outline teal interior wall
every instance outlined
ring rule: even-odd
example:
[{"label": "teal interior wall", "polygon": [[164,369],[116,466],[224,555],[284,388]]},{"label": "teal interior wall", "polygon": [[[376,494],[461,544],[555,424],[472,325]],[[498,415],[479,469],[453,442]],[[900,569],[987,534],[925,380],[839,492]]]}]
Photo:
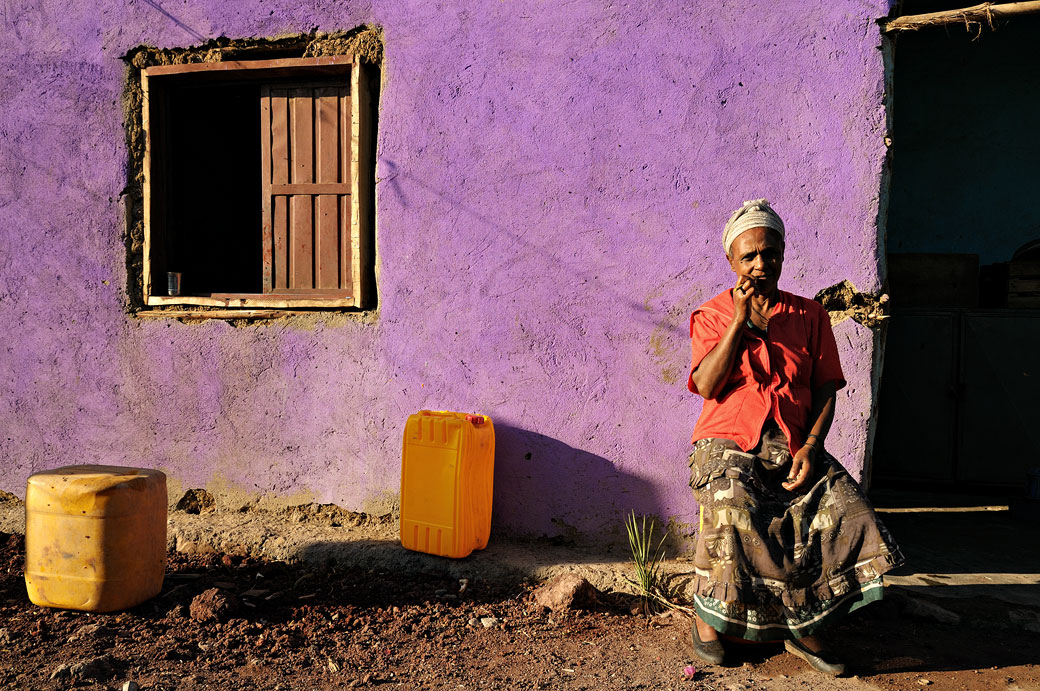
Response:
[{"label": "teal interior wall", "polygon": [[967,31],[961,26],[904,33],[897,38],[894,53],[893,160],[887,242],[888,252],[978,253],[982,265],[1009,260],[1017,247],[1040,236],[1040,129],[1037,125],[1040,117],[1040,17],[1028,16],[998,24],[995,30]]}]

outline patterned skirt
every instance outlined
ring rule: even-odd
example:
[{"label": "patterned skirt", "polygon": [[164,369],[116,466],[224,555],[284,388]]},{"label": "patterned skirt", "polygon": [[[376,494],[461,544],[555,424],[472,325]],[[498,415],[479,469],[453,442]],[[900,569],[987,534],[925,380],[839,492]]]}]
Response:
[{"label": "patterned skirt", "polygon": [[734,441],[719,438],[699,440],[690,458],[692,490],[704,513],[695,551],[693,582],[695,608],[702,619],[721,633],[751,640],[777,640],[811,635],[840,615],[883,597],[882,574],[902,564],[902,554],[857,484],[836,459],[824,452],[817,457],[809,482],[794,493],[784,489],[791,458],[786,437],[774,423],[767,423],[758,448],[744,453]]}]

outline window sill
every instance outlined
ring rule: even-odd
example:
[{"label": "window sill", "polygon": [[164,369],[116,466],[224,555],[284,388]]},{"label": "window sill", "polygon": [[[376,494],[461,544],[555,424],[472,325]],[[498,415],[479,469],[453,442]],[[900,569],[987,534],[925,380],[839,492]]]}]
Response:
[{"label": "window sill", "polygon": [[147,306],[186,305],[231,308],[274,308],[281,309],[304,308],[351,308],[357,306],[354,297],[338,297],[267,295],[259,294],[255,295],[201,296],[146,296]]},{"label": "window sill", "polygon": [[197,321],[214,319],[219,320],[254,319],[278,319],[298,315],[314,313],[306,311],[249,309],[225,310],[216,309],[203,311],[199,310],[143,310],[136,312],[134,316],[143,319],[173,319]]}]

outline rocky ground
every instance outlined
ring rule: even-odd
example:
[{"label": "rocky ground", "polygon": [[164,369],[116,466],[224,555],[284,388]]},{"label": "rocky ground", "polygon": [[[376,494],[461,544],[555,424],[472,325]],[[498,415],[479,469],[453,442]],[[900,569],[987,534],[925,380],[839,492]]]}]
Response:
[{"label": "rocky ground", "polygon": [[[1000,631],[942,622],[946,606],[901,594],[854,615],[834,633],[834,641],[847,655],[854,677],[836,680],[823,678],[774,645],[729,645],[731,659],[724,668],[693,662],[685,647],[689,624],[682,615],[648,617],[634,613],[632,596],[597,592],[573,602],[564,599],[556,612],[539,604],[536,584],[504,580],[460,579],[443,571],[387,570],[285,562],[227,553],[186,554],[170,550],[166,581],[159,596],[124,613],[92,614],[38,608],[26,600],[22,569],[24,551],[22,535],[0,533],[0,687],[15,689],[185,689],[321,689],[332,688],[501,689],[697,689],[734,691],[746,689],[904,689],[925,686],[936,689],[1040,689],[1040,633]],[[985,617],[990,603],[965,603],[977,609],[968,615]]]},{"label": "rocky ground", "polygon": [[[564,541],[512,541],[498,536],[486,550],[459,561],[404,551],[397,541],[393,517],[371,517],[330,506],[308,505],[271,510],[218,511],[199,496],[170,514],[168,569],[160,595],[124,613],[92,614],[40,608],[28,603],[24,583],[23,504],[11,495],[0,496],[0,689],[377,689],[701,689],[707,691],[897,689],[1040,689],[1040,607],[982,597],[970,599],[931,598],[904,588],[889,588],[887,600],[853,614],[831,636],[849,663],[850,677],[835,680],[823,677],[775,645],[727,645],[727,665],[717,668],[694,661],[686,647],[690,624],[682,614],[643,616],[624,577],[632,571],[622,546],[591,551]],[[591,581],[582,598],[542,600],[559,577]],[[663,569],[678,589],[689,564],[672,557]]]}]

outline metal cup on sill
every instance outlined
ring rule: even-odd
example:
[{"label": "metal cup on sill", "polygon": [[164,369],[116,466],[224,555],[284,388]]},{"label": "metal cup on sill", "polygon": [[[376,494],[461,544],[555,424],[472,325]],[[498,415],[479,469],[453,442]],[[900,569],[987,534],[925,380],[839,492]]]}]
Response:
[{"label": "metal cup on sill", "polygon": [[182,276],[181,272],[167,272],[168,284],[168,296],[179,296],[181,293],[181,282]]}]

